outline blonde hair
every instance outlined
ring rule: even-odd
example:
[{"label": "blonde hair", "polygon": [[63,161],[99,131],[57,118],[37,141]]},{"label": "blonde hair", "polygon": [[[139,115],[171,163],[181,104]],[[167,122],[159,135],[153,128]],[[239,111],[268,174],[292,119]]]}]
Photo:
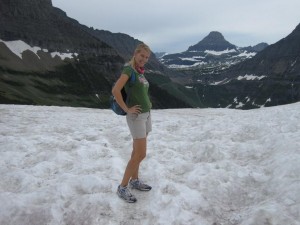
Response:
[{"label": "blonde hair", "polygon": [[129,64],[133,67],[131,68],[135,68],[135,60],[134,55],[142,51],[143,50],[147,51],[150,55],[151,54],[151,50],[150,50],[149,46],[143,43],[139,43],[141,44],[138,44],[134,52],[134,54],[130,61],[129,60]]}]

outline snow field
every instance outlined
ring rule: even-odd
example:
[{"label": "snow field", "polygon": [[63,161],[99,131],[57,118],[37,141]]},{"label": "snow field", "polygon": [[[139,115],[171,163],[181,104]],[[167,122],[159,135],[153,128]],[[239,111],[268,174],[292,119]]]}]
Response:
[{"label": "snow field", "polygon": [[0,224],[15,225],[39,225],[44,224],[57,225],[86,224],[90,225],[107,224],[154,224],[251,225],[265,224],[278,225],[286,224],[299,225],[300,217],[300,103],[283,106],[245,111],[228,109],[173,109],[152,111],[153,129],[148,138],[148,153],[140,168],[142,179],[154,188],[148,193],[133,191],[139,201],[134,204],[124,203],[116,194],[116,189],[122,178],[125,167],[130,156],[132,143],[126,123],[125,117],[115,115],[109,110],[103,110],[79,108],[28,106],[0,105],[0,201],[5,204],[0,205]]}]

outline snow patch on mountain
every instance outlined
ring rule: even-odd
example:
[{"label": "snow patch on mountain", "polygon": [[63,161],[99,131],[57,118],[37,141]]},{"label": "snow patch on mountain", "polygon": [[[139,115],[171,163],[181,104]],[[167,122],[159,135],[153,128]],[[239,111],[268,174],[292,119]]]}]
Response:
[{"label": "snow patch on mountain", "polygon": [[239,80],[260,80],[268,76],[264,75],[259,76],[255,75],[249,75],[247,74],[243,76],[240,76],[236,79]]},{"label": "snow patch on mountain", "polygon": [[[22,53],[28,50],[36,54],[39,59],[41,57],[38,55],[38,51],[42,51],[47,53],[50,52],[46,49],[43,49],[39,47],[35,46],[33,47],[21,40],[11,41],[4,41],[0,39],[0,42],[4,43],[12,52],[20,58],[22,59],[23,58]],[[51,54],[52,58],[53,58],[56,56],[60,57],[63,60],[67,58],[69,58],[71,59],[79,55],[77,54],[79,53],[66,53],[54,52],[49,53]]]},{"label": "snow patch on mountain", "polygon": [[234,53],[238,52],[234,49],[225,49],[227,50],[219,51],[207,50],[203,51],[207,54],[216,55],[228,54],[230,53]]}]

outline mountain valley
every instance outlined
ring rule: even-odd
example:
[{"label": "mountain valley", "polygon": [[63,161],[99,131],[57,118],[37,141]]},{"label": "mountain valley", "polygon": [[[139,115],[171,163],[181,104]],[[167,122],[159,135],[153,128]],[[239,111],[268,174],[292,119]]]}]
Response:
[{"label": "mountain valley", "polygon": [[[125,62],[129,60],[136,45],[142,41],[136,39],[125,34],[95,29],[81,24],[77,21],[68,17],[64,11],[52,6],[51,0],[3,0],[0,10],[0,104],[23,104],[68,106],[102,108],[108,108],[112,85],[118,77]],[[254,46],[240,47],[228,42],[220,32],[212,31],[202,40],[191,46],[184,52],[173,54],[156,54],[152,53],[145,74],[150,84],[150,94],[154,108],[219,107],[226,108],[248,109],[292,103],[300,100],[300,24],[288,36],[271,45],[261,43]]]}]

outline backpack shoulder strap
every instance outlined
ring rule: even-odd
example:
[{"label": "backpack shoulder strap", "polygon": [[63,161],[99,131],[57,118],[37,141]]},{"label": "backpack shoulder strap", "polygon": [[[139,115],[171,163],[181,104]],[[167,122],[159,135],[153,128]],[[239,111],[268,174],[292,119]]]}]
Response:
[{"label": "backpack shoulder strap", "polygon": [[132,67],[130,65],[131,70],[130,83],[131,84],[133,84],[134,83],[136,78],[135,73]]},{"label": "backpack shoulder strap", "polygon": [[129,101],[129,100],[131,93],[132,89],[131,91],[132,88],[130,88],[135,83],[136,77],[133,69],[130,67],[131,69],[131,74],[129,82],[129,91],[126,99],[126,105]]}]

